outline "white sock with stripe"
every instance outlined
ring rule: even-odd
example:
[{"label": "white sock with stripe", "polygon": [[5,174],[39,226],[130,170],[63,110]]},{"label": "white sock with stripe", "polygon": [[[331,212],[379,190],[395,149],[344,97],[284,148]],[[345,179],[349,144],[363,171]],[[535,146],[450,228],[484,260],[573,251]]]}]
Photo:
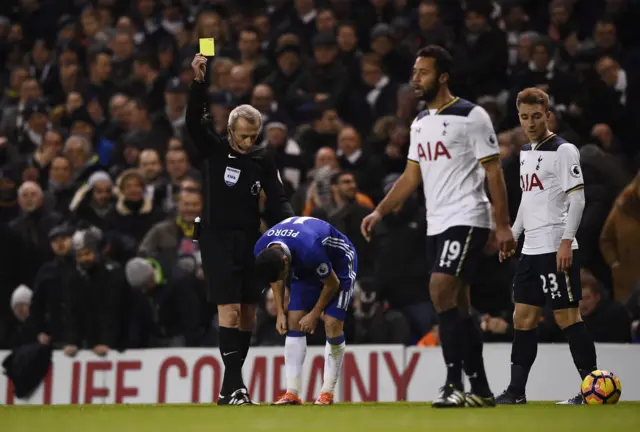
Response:
[{"label": "white sock with stripe", "polygon": [[346,347],[344,333],[339,336],[332,338],[327,338],[327,342],[325,346],[325,360],[323,380],[323,384],[321,392],[327,392],[333,394],[341,372]]},{"label": "white sock with stripe", "polygon": [[307,347],[306,336],[302,331],[288,331],[285,343],[285,367],[286,373],[287,391],[299,396],[301,392],[302,368],[306,354]]}]

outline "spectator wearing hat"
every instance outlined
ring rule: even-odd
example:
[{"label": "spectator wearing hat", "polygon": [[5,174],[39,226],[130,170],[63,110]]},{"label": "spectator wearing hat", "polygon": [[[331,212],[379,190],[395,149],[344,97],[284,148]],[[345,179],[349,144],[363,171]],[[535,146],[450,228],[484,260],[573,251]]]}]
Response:
[{"label": "spectator wearing hat", "polygon": [[294,190],[299,187],[304,173],[304,166],[301,154],[301,149],[298,143],[293,139],[288,137],[288,128],[286,124],[276,116],[272,116],[266,124],[265,129],[265,136],[261,145],[267,148],[273,156],[277,167],[281,174],[283,181],[289,183],[290,188]]},{"label": "spectator wearing hat", "polygon": [[45,211],[43,204],[44,195],[40,186],[36,183],[28,181],[21,185],[18,191],[18,202],[22,213],[10,223],[10,227],[16,231],[21,238],[28,255],[30,257],[26,265],[30,269],[28,283],[32,285],[33,278],[42,264],[54,257],[48,241],[48,235],[51,229],[62,221],[62,217],[59,213],[52,211]]},{"label": "spectator wearing hat", "polygon": [[392,81],[405,83],[409,81],[414,60],[412,53],[405,47],[396,47],[393,37],[390,26],[384,23],[380,23],[375,25],[371,31],[370,40],[370,45],[371,51],[381,59],[383,69]]},{"label": "spectator wearing hat", "polygon": [[15,165],[5,165],[0,167],[0,223],[8,223],[20,215],[20,209],[17,198],[18,196],[17,190],[20,182],[20,176],[19,171]]},{"label": "spectator wearing hat", "polygon": [[124,271],[120,265],[107,259],[101,252],[102,234],[96,227],[75,232],[72,238],[72,246],[75,254],[76,268],[69,280],[69,293],[70,305],[65,322],[66,327],[63,341],[64,353],[69,356],[74,356],[78,349],[88,348],[98,355],[102,356],[107,354],[109,350],[125,348],[127,328],[129,317],[129,291]]},{"label": "spectator wearing hat", "polygon": [[117,185],[120,193],[120,195],[114,207],[108,211],[105,217],[105,232],[109,234],[113,234],[119,237],[124,237],[127,243],[137,246],[144,236],[153,225],[161,220],[164,216],[161,210],[153,207],[153,200],[144,197],[145,181],[141,173],[137,170],[132,169],[124,172],[117,181]]},{"label": "spectator wearing hat", "polygon": [[129,284],[133,289],[133,303],[131,325],[129,332],[129,346],[133,348],[174,347],[186,346],[191,347],[202,346],[203,339],[206,333],[211,333],[211,322],[206,301],[202,296],[196,281],[194,277],[186,277],[173,281],[167,278],[157,260],[136,257],[126,263],[126,277]]},{"label": "spectator wearing hat", "polygon": [[13,292],[11,296],[11,301],[12,319],[9,324],[8,340],[4,343],[7,345],[3,348],[13,349],[26,344],[36,341],[36,334],[33,322],[29,320],[30,314],[30,309],[33,293],[26,285],[19,285]]},{"label": "spectator wearing hat", "polygon": [[34,283],[34,293],[31,311],[31,315],[40,342],[44,344],[51,344],[58,349],[61,343],[64,339],[67,316],[67,312],[70,306],[68,281],[75,270],[75,263],[72,251],[72,237],[74,230],[72,226],[65,222],[52,228],[48,236],[51,248],[54,254],[54,258],[43,265],[36,275]]},{"label": "spectator wearing hat", "polygon": [[105,229],[105,220],[106,216],[115,205],[115,199],[113,193],[113,182],[109,174],[103,171],[97,171],[90,176],[87,182],[78,189],[69,206],[69,210],[71,213],[71,219],[77,223],[83,222],[101,229]]},{"label": "spectator wearing hat", "polygon": [[464,14],[464,26],[460,40],[453,51],[455,68],[452,81],[457,88],[457,93],[467,95],[468,100],[476,100],[479,96],[491,95],[495,96],[500,92],[507,77],[508,57],[508,48],[505,32],[491,25],[490,18],[492,7],[491,2],[478,0],[468,2]]}]

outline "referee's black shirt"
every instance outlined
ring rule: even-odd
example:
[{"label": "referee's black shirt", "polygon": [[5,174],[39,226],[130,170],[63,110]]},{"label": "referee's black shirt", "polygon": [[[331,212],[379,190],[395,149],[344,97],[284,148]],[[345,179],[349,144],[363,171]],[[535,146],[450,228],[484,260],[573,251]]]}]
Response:
[{"label": "referee's black shirt", "polygon": [[265,149],[257,148],[245,155],[235,152],[231,147],[227,136],[222,136],[216,133],[204,116],[209,110],[206,84],[196,81],[192,82],[186,114],[186,127],[198,152],[203,176],[203,225],[214,230],[229,230],[258,231],[260,224],[259,197],[262,188],[267,195],[271,214],[279,221],[295,215],[289,203],[274,162]]}]

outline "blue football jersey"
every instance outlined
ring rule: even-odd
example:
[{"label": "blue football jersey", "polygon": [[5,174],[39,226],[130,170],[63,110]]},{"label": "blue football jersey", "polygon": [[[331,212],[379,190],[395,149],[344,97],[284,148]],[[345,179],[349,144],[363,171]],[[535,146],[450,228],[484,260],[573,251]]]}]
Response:
[{"label": "blue football jersey", "polygon": [[258,255],[264,249],[275,243],[282,245],[290,253],[292,261],[293,279],[310,283],[320,283],[326,279],[333,269],[339,279],[355,282],[357,267],[357,257],[354,247],[345,235],[328,223],[319,219],[308,217],[292,217],[286,219],[269,229],[257,242],[254,249],[254,254]]}]

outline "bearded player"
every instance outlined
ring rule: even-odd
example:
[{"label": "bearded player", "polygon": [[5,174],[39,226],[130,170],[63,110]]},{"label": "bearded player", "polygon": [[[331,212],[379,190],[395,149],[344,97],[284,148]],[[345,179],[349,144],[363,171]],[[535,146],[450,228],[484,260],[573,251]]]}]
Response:
[{"label": "bearded player", "polygon": [[[448,84],[452,63],[451,55],[442,47],[430,46],[419,51],[414,66],[412,82],[417,97],[426,103],[427,108],[418,115],[411,126],[410,146],[407,165],[404,172],[387,195],[374,211],[363,220],[361,228],[365,238],[370,238],[372,228],[387,214],[410,195],[422,181],[427,205],[427,253],[431,275],[429,287],[432,301],[438,314],[440,339],[447,372],[446,381],[432,407],[495,407],[495,399],[489,387],[483,363],[481,334],[475,322],[469,315],[469,284],[473,282],[475,271],[492,228],[491,205],[484,191],[484,182],[486,176],[496,216],[496,236],[502,251],[506,252],[514,249],[507,208],[506,190],[500,165],[497,141],[490,118],[483,108],[451,94]],[[471,384],[471,391],[465,395],[462,377],[463,366]]]},{"label": "bearded player", "polygon": [[[585,204],[584,184],[580,163],[580,155],[577,147],[549,131],[549,96],[539,88],[528,88],[519,93],[516,101],[521,126],[532,143],[523,146],[520,156],[520,177],[522,198],[512,233],[516,239],[525,231],[525,241],[514,279],[514,337],[511,356],[511,382],[506,391],[496,399],[499,404],[526,404],[525,389],[529,373],[537,354],[537,325],[546,302],[553,308],[555,319],[568,341],[574,362],[582,379],[596,369],[596,353],[594,344],[581,318],[579,307],[582,292],[580,282],[580,268],[574,256],[578,246],[575,236],[579,226]],[[584,400],[580,394],[561,404],[583,404]],[[501,253],[501,259],[510,257],[514,252]]]}]

